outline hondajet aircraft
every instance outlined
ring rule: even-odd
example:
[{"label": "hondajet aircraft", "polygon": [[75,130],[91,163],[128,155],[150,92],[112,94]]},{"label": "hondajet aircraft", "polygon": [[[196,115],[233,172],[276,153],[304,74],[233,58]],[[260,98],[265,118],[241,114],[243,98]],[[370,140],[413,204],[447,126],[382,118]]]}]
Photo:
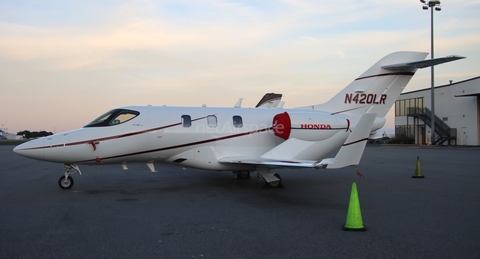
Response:
[{"label": "hondajet aircraft", "polygon": [[[281,178],[275,171],[280,168],[322,168],[331,169],[358,165],[370,133],[384,126],[385,116],[413,75],[419,69],[463,58],[458,56],[449,56],[442,58],[424,60],[428,53],[418,52],[396,52],[386,56],[376,63],[326,103],[287,109],[276,103],[268,108],[241,108],[240,102],[232,108],[208,107],[129,106],[114,109],[105,113],[82,128],[26,142],[14,148],[14,152],[25,157],[52,162],[63,163],[65,172],[58,181],[61,188],[70,189],[74,182],[70,175],[77,172],[81,174],[78,164],[91,165],[120,164],[125,171],[129,163],[145,163],[154,172],[156,163],[168,163],[177,164],[181,166],[220,171],[232,171],[239,178],[248,178],[251,172],[257,171],[258,178],[273,188],[281,185]],[[337,150],[336,154],[332,159],[325,156]]]}]

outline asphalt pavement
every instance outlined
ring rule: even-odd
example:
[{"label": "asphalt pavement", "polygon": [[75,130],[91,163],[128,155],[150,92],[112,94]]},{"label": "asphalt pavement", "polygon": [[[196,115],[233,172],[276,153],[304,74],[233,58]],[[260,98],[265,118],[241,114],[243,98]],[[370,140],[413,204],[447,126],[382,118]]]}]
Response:
[{"label": "asphalt pavement", "polygon": [[[38,161],[20,157],[12,152],[13,146],[0,146],[0,258],[480,258],[480,148],[395,146],[368,145],[358,170],[364,177],[360,179],[354,167],[335,170],[277,170],[283,180],[283,188],[273,189],[263,187],[254,174],[250,180],[235,180],[231,172],[215,172],[183,168],[172,165],[157,165],[157,173],[151,173],[145,164],[131,164],[128,171],[123,171],[121,165],[97,166],[80,166],[83,175],[72,175],[76,183],[71,190],[61,190],[56,182],[63,173],[63,165]],[[341,229],[346,220],[351,189],[353,181],[357,186],[363,220],[367,228],[366,232],[349,232]],[[424,179],[415,179],[411,177],[415,172],[418,155]]]}]

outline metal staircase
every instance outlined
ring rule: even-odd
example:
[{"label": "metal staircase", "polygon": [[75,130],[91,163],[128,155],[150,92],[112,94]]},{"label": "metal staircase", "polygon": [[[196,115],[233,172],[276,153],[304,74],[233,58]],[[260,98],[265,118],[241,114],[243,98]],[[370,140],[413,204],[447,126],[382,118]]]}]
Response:
[{"label": "metal staircase", "polygon": [[[448,145],[452,139],[454,140],[456,145],[457,132],[457,128],[450,128],[442,119],[435,115],[435,126],[436,140],[431,144],[436,145],[443,145],[446,141]],[[409,107],[408,110],[407,117],[411,117],[418,118],[424,122],[427,126],[431,127],[431,120],[432,112],[426,107],[422,108],[416,107]]]}]

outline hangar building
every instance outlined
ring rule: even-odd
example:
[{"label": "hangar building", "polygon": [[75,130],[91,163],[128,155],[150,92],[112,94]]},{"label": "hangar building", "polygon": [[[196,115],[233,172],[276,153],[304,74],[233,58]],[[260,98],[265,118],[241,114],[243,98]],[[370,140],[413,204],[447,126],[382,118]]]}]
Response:
[{"label": "hangar building", "polygon": [[[440,145],[480,145],[480,76],[466,80],[435,87],[435,133],[436,139],[433,144]],[[431,144],[431,88],[402,93],[395,103],[395,127],[396,137],[411,138],[415,144]]]}]

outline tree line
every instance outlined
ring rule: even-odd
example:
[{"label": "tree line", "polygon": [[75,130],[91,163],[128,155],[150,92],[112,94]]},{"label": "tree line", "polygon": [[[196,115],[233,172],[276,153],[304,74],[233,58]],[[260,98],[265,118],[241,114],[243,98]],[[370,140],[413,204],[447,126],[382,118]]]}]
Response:
[{"label": "tree line", "polygon": [[25,130],[23,131],[17,132],[17,135],[23,136],[26,139],[36,138],[52,135],[54,134],[52,132],[40,131],[39,132],[35,131],[31,132],[27,130]]}]

